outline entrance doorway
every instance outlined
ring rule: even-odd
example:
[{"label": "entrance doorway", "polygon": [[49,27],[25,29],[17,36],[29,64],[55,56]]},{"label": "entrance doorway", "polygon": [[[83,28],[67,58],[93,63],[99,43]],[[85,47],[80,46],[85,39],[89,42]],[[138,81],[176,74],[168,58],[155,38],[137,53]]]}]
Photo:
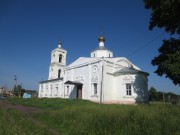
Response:
[{"label": "entrance doorway", "polygon": [[77,99],[82,99],[82,85],[77,85]]}]

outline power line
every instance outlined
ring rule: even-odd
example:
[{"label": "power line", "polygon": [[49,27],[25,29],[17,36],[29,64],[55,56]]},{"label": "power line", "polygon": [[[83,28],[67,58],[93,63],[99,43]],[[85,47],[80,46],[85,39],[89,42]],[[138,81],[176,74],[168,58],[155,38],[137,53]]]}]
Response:
[{"label": "power line", "polygon": [[156,37],[144,45],[139,48],[128,55],[125,57],[129,57],[137,53],[141,50],[148,46],[152,43],[158,39],[167,32],[164,32],[160,34]]},{"label": "power line", "polygon": [[[137,53],[144,48],[149,45],[153,42],[160,38],[160,37],[166,33],[170,33],[168,32],[166,32],[166,28],[164,32],[160,34],[156,37],[144,45],[138,49],[134,51],[125,57],[129,57]],[[170,16],[163,20],[161,21],[166,21],[171,19],[173,17],[180,16],[180,14],[176,15]],[[174,23],[170,26],[173,26],[179,23],[180,22],[175,22],[177,23]]]}]

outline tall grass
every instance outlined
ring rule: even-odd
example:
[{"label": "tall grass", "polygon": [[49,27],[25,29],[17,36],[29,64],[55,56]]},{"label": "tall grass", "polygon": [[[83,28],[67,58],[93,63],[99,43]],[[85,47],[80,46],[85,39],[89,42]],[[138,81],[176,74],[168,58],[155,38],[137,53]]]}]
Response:
[{"label": "tall grass", "polygon": [[10,100],[15,104],[22,104],[28,106],[38,107],[39,108],[43,108],[43,111],[33,114],[33,117],[47,125],[48,127],[56,130],[65,135],[126,135],[180,135],[180,106],[178,105],[155,104],[151,105],[138,105],[134,106],[130,105],[109,105],[92,103],[88,101],[78,100],[56,99],[30,99],[26,100],[20,99],[19,100],[15,99]]},{"label": "tall grass", "polygon": [[39,127],[39,125],[36,125],[26,116],[18,111],[13,109],[3,110],[5,109],[0,108],[0,135],[47,135],[54,134],[46,127]]}]

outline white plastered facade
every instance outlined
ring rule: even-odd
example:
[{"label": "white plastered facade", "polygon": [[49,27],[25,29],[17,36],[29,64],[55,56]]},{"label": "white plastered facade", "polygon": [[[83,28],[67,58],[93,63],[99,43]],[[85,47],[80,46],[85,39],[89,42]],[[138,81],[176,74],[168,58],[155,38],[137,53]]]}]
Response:
[{"label": "white plastered facade", "polygon": [[[80,98],[87,100],[90,100],[95,102],[106,103],[120,103],[129,104],[139,102],[148,102],[148,80],[147,78],[149,74],[143,71],[139,68],[133,64],[127,59],[123,57],[113,57],[113,53],[104,47],[105,38],[101,36],[99,39],[99,47],[95,50],[91,52],[91,57],[81,57],[79,58],[69,65],[62,64],[63,61],[60,62],[56,60],[56,65],[54,70],[58,70],[61,69],[62,74],[58,78],[57,71],[52,74],[51,69],[53,64],[52,56],[51,61],[49,75],[49,80],[40,82],[39,87],[39,98],[45,97],[52,98],[67,98],[71,99]],[[64,58],[66,58],[66,51],[62,54],[64,54]],[[59,56],[59,54],[56,55]]]}]

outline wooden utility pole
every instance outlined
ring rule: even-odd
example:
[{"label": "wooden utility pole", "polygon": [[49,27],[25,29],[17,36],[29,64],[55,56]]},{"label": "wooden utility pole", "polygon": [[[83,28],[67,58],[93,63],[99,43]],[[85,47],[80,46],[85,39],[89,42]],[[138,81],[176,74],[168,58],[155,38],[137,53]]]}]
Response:
[{"label": "wooden utility pole", "polygon": [[[14,75],[15,87],[17,89],[19,97],[20,97],[19,93],[20,95],[19,89],[17,85],[17,77],[18,76]],[[14,88],[14,92],[15,94],[15,90]]]},{"label": "wooden utility pole", "polygon": [[163,101],[164,103],[165,101],[165,97],[164,96],[165,96],[163,91]]}]

